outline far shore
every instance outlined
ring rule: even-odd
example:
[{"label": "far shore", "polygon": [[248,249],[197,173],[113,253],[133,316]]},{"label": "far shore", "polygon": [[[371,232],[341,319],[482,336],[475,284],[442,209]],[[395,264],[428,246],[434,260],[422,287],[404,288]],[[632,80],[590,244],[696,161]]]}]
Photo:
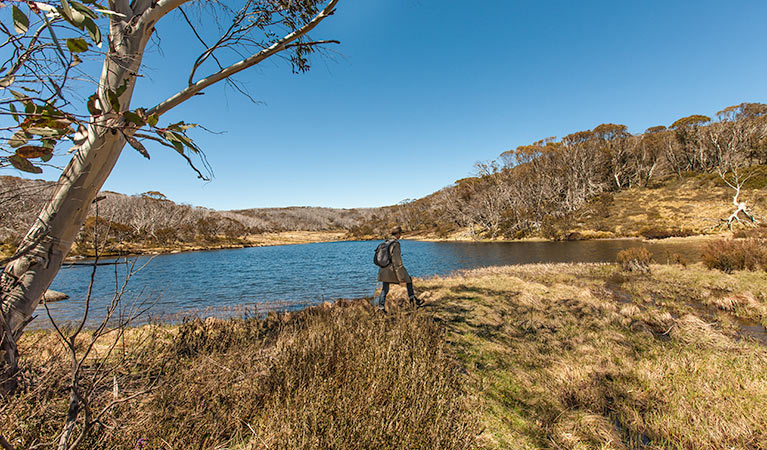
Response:
[{"label": "far shore", "polygon": [[[352,237],[342,230],[337,231],[296,231],[267,233],[247,236],[239,242],[213,243],[206,245],[186,245],[162,247],[126,247],[124,252],[104,252],[101,257],[138,256],[157,255],[244,248],[338,242],[345,241],[379,241],[385,237],[366,236],[362,237]],[[506,238],[469,237],[463,234],[455,234],[445,237],[440,237],[427,233],[412,233],[403,235],[402,239],[426,242],[485,243],[566,242],[538,237],[532,237],[512,239]],[[732,233],[720,233],[679,237],[672,237],[661,239],[648,239],[637,236],[618,236],[576,239],[580,241],[597,241],[630,240],[641,242],[692,243],[698,242],[703,243],[731,237]],[[70,262],[87,259],[92,259],[93,255],[76,254],[68,257],[65,261]]]},{"label": "far shore", "polygon": [[[335,242],[349,240],[345,231],[290,231],[288,232],[274,232],[248,236],[238,242],[214,243],[199,245],[184,245],[161,247],[130,247],[126,246],[125,251],[115,252],[105,252],[99,257],[139,256],[184,253],[203,251],[234,249],[257,247],[275,246]],[[66,258],[68,262],[86,259],[92,259],[94,255],[77,254]]]}]

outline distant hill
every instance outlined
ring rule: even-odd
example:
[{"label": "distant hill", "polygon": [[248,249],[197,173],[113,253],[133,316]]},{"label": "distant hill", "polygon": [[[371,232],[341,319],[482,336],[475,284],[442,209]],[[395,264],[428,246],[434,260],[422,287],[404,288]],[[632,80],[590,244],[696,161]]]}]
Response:
[{"label": "distant hill", "polygon": [[241,221],[251,227],[264,230],[289,231],[312,231],[349,230],[358,225],[361,221],[370,220],[381,212],[381,208],[368,208],[340,209],[320,207],[287,207],[283,208],[260,208],[226,211],[220,213]]},{"label": "distant hill", "polygon": [[628,132],[626,125],[606,123],[589,130],[575,132],[561,138],[549,137],[502,153],[498,160],[476,164],[476,176],[462,179],[426,197],[404,204],[383,208],[382,220],[366,221],[351,231],[356,236],[375,236],[396,222],[409,232],[430,238],[495,239],[544,238],[551,239],[678,235],[707,233],[721,228],[721,221],[735,212],[734,197],[763,218],[766,211],[762,198],[767,181],[767,104],[743,103],[725,108],[712,117],[696,114],[679,119],[668,126],[659,125],[635,135]]},{"label": "distant hill", "polygon": [[[339,209],[315,207],[299,207],[252,209],[232,211],[218,211],[202,207],[175,203],[159,192],[151,191],[135,195],[128,195],[104,190],[97,198],[98,210],[94,204],[71,254],[88,254],[93,239],[97,236],[103,240],[102,244],[107,253],[141,252],[147,249],[208,248],[230,245],[250,245],[263,240],[250,237],[266,233],[289,232],[333,232],[332,237],[342,236],[363,221],[373,220],[380,211],[376,208],[356,209]],[[30,180],[9,176],[0,176],[0,241],[6,254],[13,251],[54,191],[56,183],[39,180]]]}]

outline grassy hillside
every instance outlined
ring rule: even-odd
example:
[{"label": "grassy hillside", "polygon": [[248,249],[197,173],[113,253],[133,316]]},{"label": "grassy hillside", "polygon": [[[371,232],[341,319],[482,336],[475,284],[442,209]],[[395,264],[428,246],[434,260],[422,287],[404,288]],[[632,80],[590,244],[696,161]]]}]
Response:
[{"label": "grassy hillside", "polygon": [[[571,239],[593,239],[627,237],[642,237],[653,239],[678,236],[730,234],[730,230],[723,222],[735,209],[732,202],[734,190],[726,185],[717,175],[691,173],[682,179],[672,176],[661,179],[647,187],[635,187],[614,193],[605,193],[592,199],[583,207],[566,217],[550,220],[542,225],[540,232],[525,234],[524,239],[564,240]],[[767,216],[767,177],[755,176],[744,185],[738,200],[746,203],[762,222]],[[420,230],[410,233],[409,237],[436,240],[489,240],[487,234],[476,230],[473,234],[470,228],[462,228],[446,233]],[[736,232],[749,229],[749,224],[743,225],[736,224],[732,230]],[[495,240],[505,240],[509,238],[500,236]]]},{"label": "grassy hillside", "polygon": [[[264,319],[194,320],[179,326],[148,326],[129,330],[109,355],[109,338],[96,348],[98,357],[86,366],[82,387],[91,397],[93,411],[152,387],[137,398],[108,411],[81,448],[177,448],[292,449],[296,448],[457,449],[767,449],[767,333],[767,280],[762,272],[721,273],[701,266],[653,265],[650,273],[623,272],[617,265],[560,264],[483,268],[452,276],[417,281],[417,289],[428,303],[417,312],[405,307],[404,288],[393,287],[388,315],[377,313],[364,301],[339,303]],[[51,331],[24,334],[22,392],[0,400],[0,433],[19,448],[55,438],[61,427],[67,406],[68,359]]]},{"label": "grassy hillside", "polygon": [[[586,207],[577,212],[570,218],[553,224],[554,232],[559,238],[573,232],[581,233],[584,238],[634,236],[659,237],[664,230],[670,234],[713,234],[729,231],[721,220],[727,218],[735,209],[732,202],[734,190],[726,185],[715,175],[693,174],[683,179],[671,177],[644,188],[635,187],[612,194],[605,194],[592,200]],[[765,179],[755,179],[741,191],[739,201],[747,203],[758,217],[764,218],[767,213],[767,199],[765,195]],[[743,227],[736,225],[735,230]]]}]

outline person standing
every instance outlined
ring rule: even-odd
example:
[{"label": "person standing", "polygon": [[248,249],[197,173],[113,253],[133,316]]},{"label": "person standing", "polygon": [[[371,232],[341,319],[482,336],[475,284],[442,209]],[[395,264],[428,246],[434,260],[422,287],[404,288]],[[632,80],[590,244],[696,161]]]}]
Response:
[{"label": "person standing", "polygon": [[403,264],[401,254],[400,244],[399,240],[402,234],[402,228],[398,226],[391,230],[391,237],[387,239],[388,247],[391,257],[391,262],[388,266],[379,268],[377,280],[383,283],[378,305],[379,310],[385,310],[385,301],[391,283],[406,283],[406,286],[409,300],[412,306],[421,306],[424,302],[415,296],[412,279]]}]

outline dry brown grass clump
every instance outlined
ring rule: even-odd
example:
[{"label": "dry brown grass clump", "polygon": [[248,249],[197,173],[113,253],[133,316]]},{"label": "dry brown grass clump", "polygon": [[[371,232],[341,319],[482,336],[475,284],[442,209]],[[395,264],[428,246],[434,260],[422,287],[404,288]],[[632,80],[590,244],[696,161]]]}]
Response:
[{"label": "dry brown grass clump", "polygon": [[[478,431],[459,373],[442,333],[427,314],[414,312],[387,316],[377,314],[365,303],[350,303],[343,307],[313,308],[300,313],[272,317],[267,320],[196,320],[185,323],[162,339],[153,339],[156,346],[143,363],[126,367],[126,376],[157,378],[156,389],[138,401],[118,406],[81,448],[144,448],[334,449],[371,448],[380,449],[470,449]],[[3,401],[0,432],[20,448],[55,438],[65,412],[65,365],[55,357],[47,361],[27,361],[27,372],[34,374],[25,393]],[[158,372],[145,372],[152,367],[162,367]],[[40,410],[50,411],[42,416],[34,412]]]},{"label": "dry brown grass clump", "polygon": [[645,273],[649,272],[652,261],[652,253],[645,248],[639,247],[634,247],[620,251],[617,255],[617,260],[621,265],[624,271],[632,272],[633,271]]},{"label": "dry brown grass clump", "polygon": [[767,239],[762,239],[750,237],[745,239],[726,239],[708,243],[704,248],[702,254],[702,259],[704,263],[708,268],[721,270],[725,272],[729,273],[735,270],[767,270]]},{"label": "dry brown grass clump", "polygon": [[[616,265],[541,264],[473,270],[462,275],[423,281],[420,286],[429,291],[427,305],[443,322],[484,402],[484,446],[495,449],[676,449],[767,449],[767,374],[767,348],[732,326],[736,319],[767,317],[764,296],[747,294],[764,290],[767,280],[745,271],[730,275],[696,266],[653,266],[652,274],[625,273]],[[716,306],[730,297],[738,299],[728,312]]]},{"label": "dry brown grass clump", "polygon": [[673,237],[686,237],[695,235],[696,233],[691,230],[676,228],[643,227],[638,234],[646,239],[654,240],[665,239]]}]

